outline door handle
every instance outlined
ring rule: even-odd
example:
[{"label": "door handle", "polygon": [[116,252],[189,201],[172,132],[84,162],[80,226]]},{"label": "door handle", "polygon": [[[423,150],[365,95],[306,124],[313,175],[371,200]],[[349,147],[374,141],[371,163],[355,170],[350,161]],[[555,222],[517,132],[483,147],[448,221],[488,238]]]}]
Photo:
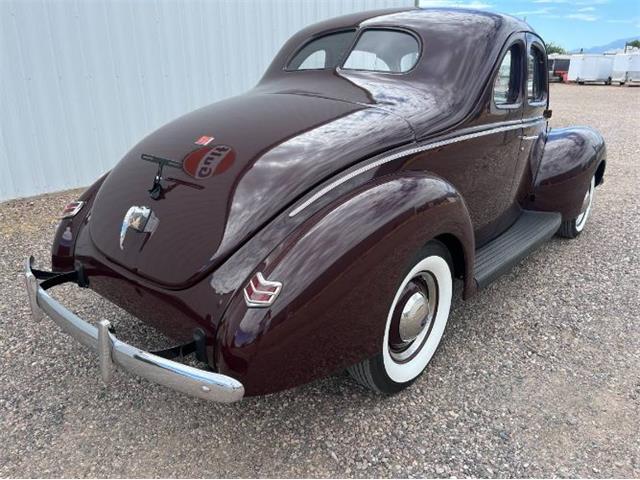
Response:
[{"label": "door handle", "polygon": [[539,135],[533,135],[529,136],[525,135],[521,135],[519,138],[522,140],[527,141],[535,140],[538,139]]}]

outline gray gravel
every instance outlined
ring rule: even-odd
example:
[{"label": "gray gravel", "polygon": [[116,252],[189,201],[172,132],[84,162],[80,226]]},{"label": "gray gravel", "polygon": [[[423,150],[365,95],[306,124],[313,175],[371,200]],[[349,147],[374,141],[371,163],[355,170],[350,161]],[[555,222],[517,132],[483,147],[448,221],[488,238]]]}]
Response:
[{"label": "gray gravel", "polygon": [[[192,399],[118,372],[110,389],[101,385],[95,359],[47,320],[37,325],[31,321],[20,277],[23,256],[33,253],[45,262],[60,207],[78,193],[68,192],[0,204],[0,476],[155,476],[184,477],[217,476],[344,476],[348,477],[429,476],[640,477],[640,334],[638,286],[640,282],[639,134],[640,88],[552,85],[553,126],[585,124],[598,128],[608,141],[608,167],[605,185],[597,190],[595,209],[582,236],[573,241],[555,239],[475,298],[455,305],[443,343],[425,375],[409,390],[389,399],[369,394],[343,374],[289,391],[225,406]],[[119,326],[119,334],[139,344],[162,343],[162,339],[92,293],[65,286],[57,295],[86,318],[108,318]]]}]

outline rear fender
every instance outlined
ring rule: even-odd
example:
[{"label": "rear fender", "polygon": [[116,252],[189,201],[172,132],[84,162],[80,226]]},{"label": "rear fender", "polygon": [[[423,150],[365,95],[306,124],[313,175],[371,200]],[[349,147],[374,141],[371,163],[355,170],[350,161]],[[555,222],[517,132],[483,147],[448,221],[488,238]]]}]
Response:
[{"label": "rear fender", "polygon": [[592,175],[596,175],[597,184],[601,184],[603,180],[606,154],[605,144],[601,135],[595,130],[585,127],[573,127],[551,130],[548,135],[534,184],[534,192],[527,202],[526,208],[535,210],[560,212],[566,221],[579,216],[585,193],[588,190]]},{"label": "rear fender", "polygon": [[74,217],[67,219],[61,219],[57,227],[52,246],[51,256],[52,270],[59,272],[72,271],[74,268],[74,255],[76,240],[81,228],[85,224],[96,194],[109,172],[107,172],[78,197],[79,200],[84,202],[83,208]]},{"label": "rear fender", "polygon": [[267,393],[291,387],[326,375],[374,355],[380,352],[388,310],[398,286],[418,251],[429,240],[440,236],[456,243],[463,257],[461,264],[467,293],[474,289],[473,268],[474,237],[469,215],[463,200],[451,184],[438,177],[416,172],[402,172],[372,181],[316,213],[272,252],[259,269],[268,279],[283,282],[283,289],[275,302],[269,309],[247,308],[241,293],[233,300],[218,329],[216,363],[219,370],[241,380],[250,395]]}]

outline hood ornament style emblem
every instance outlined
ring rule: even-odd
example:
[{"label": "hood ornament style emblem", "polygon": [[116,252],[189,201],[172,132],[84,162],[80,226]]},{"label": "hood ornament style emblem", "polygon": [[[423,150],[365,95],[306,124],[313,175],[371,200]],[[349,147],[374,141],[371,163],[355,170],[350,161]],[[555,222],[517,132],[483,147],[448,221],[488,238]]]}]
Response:
[{"label": "hood ornament style emblem", "polygon": [[[165,166],[176,168],[182,168],[182,162],[178,162],[173,160],[167,159],[146,154],[142,154],[140,159],[158,164],[157,171],[153,181],[152,187],[148,191],[152,199],[157,200],[164,198],[165,193],[169,190],[163,186],[162,182],[164,179],[163,174],[163,170]],[[170,181],[175,179],[166,179]],[[186,183],[185,181],[180,183]]]},{"label": "hood ornament style emblem", "polygon": [[[212,141],[214,137],[203,137],[195,143],[202,146],[188,153],[181,161],[177,161],[148,154],[142,154],[140,159],[157,164],[157,170],[151,187],[148,192],[153,200],[162,200],[168,192],[181,185],[202,191],[204,186],[175,178],[162,176],[164,167],[180,169],[189,176],[197,180],[202,180],[226,172],[234,163],[237,154],[231,146],[219,144],[209,147],[205,146]],[[165,185],[162,181],[171,183],[170,187]]]},{"label": "hood ornament style emblem", "polygon": [[122,251],[124,248],[124,240],[129,229],[133,229],[139,232],[148,233],[150,237],[157,229],[159,222],[159,220],[150,208],[143,206],[131,206],[127,212],[122,223],[120,235],[120,247]]}]

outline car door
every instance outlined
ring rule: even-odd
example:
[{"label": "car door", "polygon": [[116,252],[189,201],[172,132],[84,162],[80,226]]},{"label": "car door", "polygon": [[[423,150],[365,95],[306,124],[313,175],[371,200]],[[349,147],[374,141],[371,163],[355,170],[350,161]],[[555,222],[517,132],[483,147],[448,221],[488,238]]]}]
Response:
[{"label": "car door", "polygon": [[511,201],[513,180],[520,154],[522,129],[520,124],[524,99],[523,85],[524,63],[526,52],[526,39],[524,34],[516,33],[503,46],[488,86],[479,101],[478,111],[474,119],[465,125],[464,131],[469,133],[462,136],[460,140],[444,147],[422,153],[413,158],[407,168],[436,173],[446,179],[460,192],[465,201],[473,224],[476,244],[479,248],[500,233],[500,225],[512,223],[520,211],[512,208]]},{"label": "car door", "polygon": [[548,90],[547,58],[544,44],[538,36],[528,33],[526,37],[527,41],[527,60],[525,64],[525,71],[523,88],[525,92],[522,111],[523,130],[522,128],[520,151],[511,192],[511,201],[513,205],[519,205],[530,192],[546,138],[547,120],[544,113],[548,110],[549,95]]},{"label": "car door", "polygon": [[[520,160],[524,131],[522,127],[514,128],[512,123],[522,121],[526,99],[526,92],[524,85],[526,78],[527,39],[524,32],[511,36],[509,49],[503,56],[499,69],[495,77],[488,119],[491,123],[499,127],[504,124],[505,131],[494,136],[499,144],[488,152],[494,160],[494,164],[485,170],[484,175],[493,178],[493,186],[486,189],[487,201],[478,206],[484,211],[486,225],[477,227],[476,234],[478,246],[498,236],[516,220],[520,213],[519,205],[514,202],[513,187],[515,179],[521,175]],[[510,69],[508,78],[505,64],[510,54]]]},{"label": "car door", "polygon": [[469,209],[474,228],[476,243],[478,247],[489,241],[500,233],[503,225],[509,225],[517,215],[511,204],[512,184],[520,152],[522,131],[518,124],[522,117],[522,106],[524,101],[523,84],[524,66],[526,55],[526,40],[524,34],[515,34],[509,40],[503,49],[498,65],[491,82],[491,88],[488,98],[484,97],[485,107],[483,113],[477,122],[477,128],[495,130],[493,133],[463,142],[459,145],[460,151],[454,158],[463,162],[452,175],[454,185],[461,191]]}]

